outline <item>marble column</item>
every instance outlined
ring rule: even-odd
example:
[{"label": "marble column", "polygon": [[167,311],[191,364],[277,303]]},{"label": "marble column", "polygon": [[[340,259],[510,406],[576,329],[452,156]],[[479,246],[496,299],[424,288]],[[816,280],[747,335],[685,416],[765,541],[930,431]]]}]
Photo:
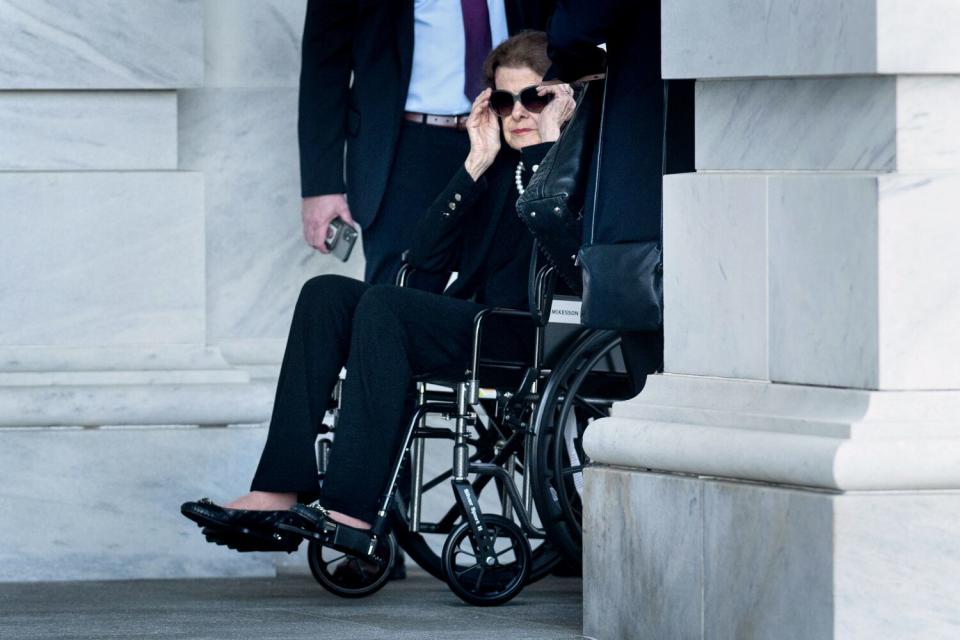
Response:
[{"label": "marble column", "polygon": [[763,0],[663,0],[663,65],[666,78],[697,78],[696,128],[697,172],[665,179],[665,374],[653,377],[640,397],[614,407],[613,415],[590,426],[585,443],[594,465],[586,473],[584,634],[599,638],[953,638],[960,634],[960,309],[960,109],[960,5],[951,1],[859,0],[854,2]]}]

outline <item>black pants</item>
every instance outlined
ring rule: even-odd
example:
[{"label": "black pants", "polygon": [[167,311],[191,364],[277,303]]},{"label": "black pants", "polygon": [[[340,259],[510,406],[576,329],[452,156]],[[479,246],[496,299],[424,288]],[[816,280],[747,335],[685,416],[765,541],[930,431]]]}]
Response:
[{"label": "black pants", "polygon": [[[419,219],[444,188],[465,159],[469,149],[469,140],[465,131],[408,122],[403,122],[394,160],[384,196],[374,221],[363,229],[362,240],[366,262],[365,279],[370,284],[393,284],[400,265],[402,253],[410,247],[413,233]],[[416,282],[417,288],[439,292],[446,283],[445,279],[430,281],[421,274]]]},{"label": "black pants", "polygon": [[413,289],[371,285],[343,277],[327,275],[312,279],[304,285],[296,306],[280,374],[268,437],[251,490],[305,494],[317,493],[317,481],[314,442],[342,366],[348,367],[342,395],[342,410],[320,499],[323,506],[371,522],[388,485],[390,469],[400,451],[413,396],[415,376],[426,374],[461,375],[467,367],[472,346],[473,320],[483,305]]}]

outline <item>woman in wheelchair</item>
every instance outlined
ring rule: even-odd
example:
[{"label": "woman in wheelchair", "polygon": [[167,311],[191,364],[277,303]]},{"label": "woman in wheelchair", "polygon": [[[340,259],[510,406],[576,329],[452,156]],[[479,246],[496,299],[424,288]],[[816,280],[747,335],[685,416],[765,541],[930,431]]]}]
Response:
[{"label": "woman in wheelchair", "polygon": [[[182,513],[202,527],[209,540],[240,550],[293,550],[303,538],[318,539],[320,535],[351,550],[365,545],[391,477],[391,469],[403,446],[417,377],[429,374],[462,376],[470,357],[475,316],[486,307],[524,308],[527,302],[527,274],[534,242],[514,211],[516,201],[575,105],[569,86],[538,87],[549,65],[545,33],[526,31],[503,42],[488,57],[484,70],[489,87],[475,99],[466,124],[471,146],[464,163],[420,221],[406,260],[415,270],[436,274],[459,274],[442,294],[391,286],[374,286],[331,274],[314,278],[304,285],[295,309],[280,375],[268,437],[249,493],[221,506],[205,499],[181,505]],[[319,492],[314,444],[341,369],[348,371],[342,386],[341,411],[329,464]]]}]

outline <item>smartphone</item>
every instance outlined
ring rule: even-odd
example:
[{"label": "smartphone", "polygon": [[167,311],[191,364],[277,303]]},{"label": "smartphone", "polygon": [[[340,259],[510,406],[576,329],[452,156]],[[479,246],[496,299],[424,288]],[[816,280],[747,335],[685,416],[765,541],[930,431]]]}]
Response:
[{"label": "smartphone", "polygon": [[358,233],[356,229],[338,218],[335,218],[329,225],[324,243],[326,247],[332,255],[345,262],[348,260],[358,236]]}]

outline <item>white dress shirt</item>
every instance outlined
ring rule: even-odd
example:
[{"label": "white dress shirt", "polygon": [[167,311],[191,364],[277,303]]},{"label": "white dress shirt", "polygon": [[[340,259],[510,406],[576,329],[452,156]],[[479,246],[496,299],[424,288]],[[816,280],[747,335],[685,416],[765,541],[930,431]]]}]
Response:
[{"label": "white dress shirt", "polygon": [[[465,114],[470,111],[471,103],[464,94],[465,73],[464,69],[465,51],[465,42],[462,11],[460,0],[415,0],[414,11],[414,42],[412,71],[405,108],[408,111],[439,115]],[[493,48],[509,36],[504,0],[487,0]]]}]

